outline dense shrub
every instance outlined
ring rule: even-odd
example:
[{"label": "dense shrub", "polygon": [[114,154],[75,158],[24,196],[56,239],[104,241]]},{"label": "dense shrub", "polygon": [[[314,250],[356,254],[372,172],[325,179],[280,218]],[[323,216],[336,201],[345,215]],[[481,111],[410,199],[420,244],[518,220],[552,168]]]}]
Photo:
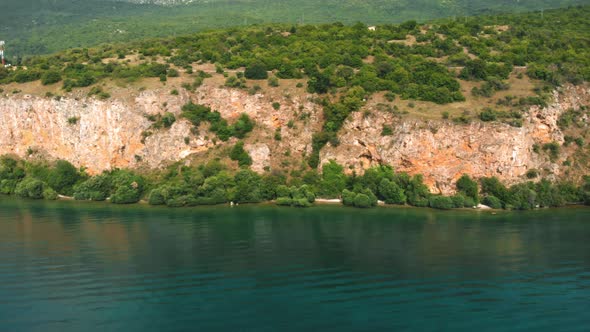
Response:
[{"label": "dense shrub", "polygon": [[354,201],[354,206],[360,208],[368,208],[372,206],[371,203],[370,197],[365,194],[361,193],[357,193],[355,196]]},{"label": "dense shrub", "polygon": [[379,196],[384,200],[386,204],[397,204],[402,205],[406,203],[406,197],[402,188],[400,188],[398,184],[384,177],[380,182],[378,190]]},{"label": "dense shrub", "polygon": [[485,196],[482,202],[483,204],[488,206],[494,209],[500,209],[502,208],[502,204],[501,200],[494,196]]},{"label": "dense shrub", "polygon": [[74,187],[74,199],[79,200],[84,200],[103,201],[110,196],[111,186],[111,177],[107,174],[100,175],[94,176],[79,184]]},{"label": "dense shrub", "polygon": [[111,202],[117,204],[126,204],[135,203],[139,201],[143,192],[144,186],[144,182],[143,178],[129,171],[118,170],[113,172],[112,177],[112,189]]},{"label": "dense shrub", "polygon": [[154,189],[150,192],[148,200],[148,204],[153,205],[165,205],[166,203],[166,199],[167,193],[165,189],[166,188],[158,188]]},{"label": "dense shrub", "polygon": [[302,207],[308,207],[312,206],[315,201],[315,195],[313,191],[310,186],[304,185],[297,187],[293,186],[289,188],[281,184],[277,190],[277,205],[287,206]]},{"label": "dense shrub", "polygon": [[353,192],[346,189],[345,189],[342,191],[341,198],[343,205],[348,206],[354,206],[354,200],[356,196],[356,193]]},{"label": "dense shrub", "polygon": [[41,76],[41,81],[43,85],[47,85],[56,83],[60,81],[61,81],[62,77],[60,72],[55,70],[51,70],[44,72]]},{"label": "dense shrub", "polygon": [[331,159],[328,163],[323,165],[322,170],[322,176],[319,188],[319,196],[326,198],[335,198],[339,196],[342,192],[346,185],[346,177],[343,171],[343,167]]},{"label": "dense shrub", "polygon": [[465,207],[465,196],[464,196],[461,194],[457,194],[450,197],[453,203],[453,207],[456,208],[461,208]]},{"label": "dense shrub", "polygon": [[247,79],[260,80],[267,79],[268,75],[266,67],[261,63],[254,63],[246,68],[244,75]]},{"label": "dense shrub", "polygon": [[446,210],[451,209],[455,207],[453,200],[449,197],[445,196],[431,196],[429,199],[429,206],[436,209],[442,209]]},{"label": "dense shrub", "polygon": [[43,194],[47,186],[41,181],[37,179],[33,178],[25,178],[16,186],[15,193],[16,195],[24,198],[41,199],[43,198]]},{"label": "dense shrub", "polygon": [[250,166],[252,163],[252,159],[249,155],[244,149],[244,143],[245,142],[241,141],[237,143],[236,143],[232,149],[231,148],[230,155],[229,155],[231,160],[238,161],[238,165],[241,167],[246,166]]},{"label": "dense shrub", "polygon": [[69,196],[72,196],[74,192],[74,185],[84,178],[79,172],[72,164],[67,161],[63,160],[58,160],[55,165],[50,171],[50,174],[47,180],[47,184],[56,191],[61,194]]},{"label": "dense shrub", "polygon": [[479,203],[479,189],[478,185],[476,181],[472,180],[470,176],[464,173],[459,179],[456,184],[456,187],[458,191],[467,197],[471,198],[475,203]]}]

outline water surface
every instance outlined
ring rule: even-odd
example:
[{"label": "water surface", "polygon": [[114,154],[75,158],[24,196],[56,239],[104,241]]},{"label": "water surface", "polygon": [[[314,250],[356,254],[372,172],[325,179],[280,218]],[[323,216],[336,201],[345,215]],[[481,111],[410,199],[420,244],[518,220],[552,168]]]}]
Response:
[{"label": "water surface", "polygon": [[0,196],[0,331],[409,331],[588,331],[590,324],[590,209],[576,208],[535,211],[526,213],[457,211],[446,212],[409,208],[358,210],[341,207],[318,207],[304,210],[266,206],[215,207],[187,209],[174,209],[71,202],[32,202]]}]

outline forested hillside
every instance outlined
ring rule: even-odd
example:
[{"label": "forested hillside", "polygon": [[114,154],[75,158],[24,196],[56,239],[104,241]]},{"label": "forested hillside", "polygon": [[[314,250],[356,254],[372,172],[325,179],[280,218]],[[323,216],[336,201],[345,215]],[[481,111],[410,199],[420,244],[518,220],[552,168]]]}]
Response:
[{"label": "forested hillside", "polygon": [[338,21],[348,25],[357,22],[368,24],[397,23],[411,19],[422,21],[436,18],[505,12],[539,10],[583,4],[589,4],[590,0],[504,0],[500,1],[466,0],[418,0],[414,1],[392,0],[345,1],[335,0],[322,1],[308,0],[287,1],[253,0],[174,1],[168,0],[27,0],[23,1],[4,1],[0,9],[0,39],[8,40],[9,57],[20,57],[31,54],[45,54],[68,48],[90,46],[102,43],[123,42],[148,37],[160,37],[192,33],[196,31],[239,25],[248,25],[274,22],[279,23],[330,23]]},{"label": "forested hillside", "polygon": [[[379,198],[387,203],[444,208],[472,206],[480,200],[491,207],[522,209],[590,201],[590,146],[588,82],[590,78],[590,6],[540,12],[443,19],[423,24],[410,19],[400,24],[384,24],[371,27],[365,24],[267,24],[69,50],[14,62],[12,68],[0,68],[1,97],[5,151],[23,157],[0,159],[0,192],[34,198],[56,198],[58,193],[86,200],[103,200],[110,197],[112,203],[130,203],[146,197],[153,204],[178,206],[274,200],[283,205],[310,206],[317,196],[329,198],[341,197],[343,204],[361,207],[374,206]],[[95,152],[107,155],[103,174],[91,176],[68,163],[47,163],[38,147],[43,144],[50,148],[60,143],[57,158],[87,155],[97,160]],[[167,169],[132,169],[171,151],[178,151]],[[430,194],[444,182],[457,195],[450,197]],[[438,181],[420,175],[431,170],[448,172]],[[404,160],[393,154],[384,154],[412,145]],[[345,162],[368,160],[360,172]],[[379,139],[372,147],[362,141]],[[437,162],[452,165],[442,170]],[[508,187],[499,178],[511,179]],[[412,173],[397,172],[403,166]],[[112,169],[115,164],[129,170]],[[189,155],[193,164],[186,167]]]}]

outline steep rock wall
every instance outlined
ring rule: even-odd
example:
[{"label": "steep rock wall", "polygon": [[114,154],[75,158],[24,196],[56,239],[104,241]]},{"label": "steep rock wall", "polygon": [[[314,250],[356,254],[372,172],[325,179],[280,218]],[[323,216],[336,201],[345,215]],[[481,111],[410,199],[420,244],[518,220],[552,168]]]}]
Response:
[{"label": "steep rock wall", "polygon": [[[368,167],[381,164],[393,165],[396,170],[416,174],[423,174],[425,182],[433,191],[448,194],[454,192],[454,183],[463,174],[469,174],[474,177],[496,176],[506,183],[511,184],[526,180],[525,174],[530,169],[544,170],[550,178],[558,178],[562,172],[561,163],[569,156],[562,154],[557,160],[551,161],[546,154],[533,152],[533,145],[554,142],[563,143],[564,136],[557,124],[560,114],[571,108],[578,108],[588,102],[590,91],[584,88],[566,87],[560,94],[555,91],[553,101],[547,108],[532,107],[525,115],[523,127],[518,128],[495,122],[486,123],[475,121],[467,125],[456,124],[451,121],[429,121],[405,119],[399,119],[390,114],[382,112],[374,112],[367,116],[361,112],[355,113],[345,125],[339,137],[341,142],[337,147],[329,146],[322,150],[321,161],[325,163],[332,159],[344,165],[349,172],[354,171],[360,173]],[[383,125],[393,126],[393,136],[381,136]]]},{"label": "steep rock wall", "polygon": [[[246,149],[254,160],[253,169],[259,173],[279,164],[288,155],[294,167],[311,153],[311,134],[321,128],[321,107],[311,102],[311,96],[304,94],[294,96],[279,94],[272,97],[209,85],[201,87],[194,94],[184,90],[177,96],[171,95],[168,90],[161,89],[119,94],[126,96],[103,101],[86,97],[66,97],[59,100],[26,95],[0,97],[0,154],[14,154],[27,159],[32,151],[45,157],[66,159],[77,166],[85,166],[91,174],[117,167],[141,167],[155,168],[218,148],[235,144],[235,138],[225,143],[217,141],[214,135],[208,132],[206,123],[196,132],[191,130],[192,125],[179,117],[181,107],[188,101],[209,105],[231,123],[242,113],[246,113],[257,122],[256,128],[246,141]],[[565,110],[587,104],[590,99],[590,89],[578,87],[568,87],[556,94],[550,106],[542,109],[533,106],[526,114],[523,126],[518,128],[499,123],[483,123],[476,120],[466,126],[443,120],[420,120],[407,116],[401,117],[371,109],[370,113],[361,112],[353,113],[339,134],[340,144],[336,146],[325,146],[320,155],[322,165],[332,159],[344,165],[347,171],[360,173],[368,167],[386,163],[411,174],[423,174],[426,182],[434,192],[452,193],[454,181],[464,173],[477,177],[496,176],[509,184],[524,181],[527,169],[541,169],[554,178],[563,174],[562,162],[569,156],[563,153],[558,160],[550,161],[546,154],[533,152],[533,145],[554,141],[562,143],[565,137],[557,125],[558,118]],[[176,113],[177,121],[168,129],[150,130],[151,123],[145,116],[166,112]],[[394,131],[392,136],[381,136],[383,124],[391,125]],[[282,105],[277,111],[271,106],[276,101]],[[77,118],[77,123],[69,123],[69,118]],[[150,136],[141,135],[147,131],[152,131]],[[277,131],[283,139],[277,140]],[[294,125],[287,126],[290,120]]]}]

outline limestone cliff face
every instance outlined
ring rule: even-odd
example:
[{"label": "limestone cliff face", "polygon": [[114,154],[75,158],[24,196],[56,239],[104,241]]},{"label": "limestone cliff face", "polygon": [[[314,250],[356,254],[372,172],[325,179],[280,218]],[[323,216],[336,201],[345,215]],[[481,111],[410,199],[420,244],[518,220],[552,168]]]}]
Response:
[{"label": "limestone cliff face", "polygon": [[[114,98],[104,101],[86,97],[65,97],[58,100],[28,95],[0,97],[0,154],[14,154],[25,159],[34,155],[52,159],[65,159],[77,166],[85,166],[90,174],[114,168],[133,168],[143,166],[157,168],[215,148],[232,145],[236,141],[220,142],[207,129],[208,124],[204,124],[195,132],[189,122],[180,117],[181,107],[190,100],[210,106],[231,123],[243,112],[256,120],[255,140],[248,141],[245,147],[254,159],[253,169],[260,172],[271,165],[271,156],[278,160],[287,150],[297,157],[310,152],[311,135],[316,129],[321,110],[304,96],[299,98],[274,98],[282,105],[280,110],[275,110],[269,100],[263,95],[250,95],[243,91],[206,86],[192,93],[182,90],[178,96],[171,95],[169,89],[153,90],[132,94],[121,93],[121,98]],[[177,120],[169,129],[153,130],[147,116],[167,112],[175,113]],[[295,109],[298,114],[309,114],[308,120],[291,129],[286,126],[289,120],[295,120]],[[273,139],[277,130],[285,137],[279,142]]]},{"label": "limestone cliff face", "polygon": [[[32,151],[45,157],[66,159],[77,166],[85,166],[91,174],[117,167],[143,167],[156,168],[214,150],[231,146],[236,141],[219,142],[204,123],[198,131],[191,130],[192,125],[179,117],[181,107],[190,99],[197,103],[209,105],[231,123],[242,113],[246,113],[257,122],[256,129],[247,140],[245,147],[254,160],[253,169],[258,172],[277,166],[288,156],[293,167],[311,152],[311,135],[321,127],[321,107],[311,102],[311,96],[303,94],[294,97],[286,93],[269,96],[260,94],[250,95],[243,91],[205,85],[193,93],[182,90],[178,96],[170,95],[169,90],[159,89],[140,92],[121,93],[122,97],[116,97],[103,101],[92,98],[68,96],[59,100],[28,95],[0,96],[0,154],[14,154],[27,159]],[[411,174],[424,174],[425,181],[434,191],[450,193],[457,178],[466,173],[476,177],[493,175],[508,183],[523,181],[525,172],[533,168],[543,170],[557,178],[563,174],[562,162],[569,156],[565,153],[552,163],[546,155],[533,152],[533,145],[554,141],[563,143],[564,135],[556,124],[562,111],[587,103],[590,98],[590,89],[569,87],[556,94],[554,102],[544,110],[534,107],[529,110],[522,127],[517,128],[498,123],[483,123],[475,121],[468,125],[460,125],[444,120],[419,120],[408,117],[397,118],[390,114],[374,110],[367,116],[363,111],[353,114],[340,133],[340,144],[335,147],[329,145],[321,151],[321,164],[333,159],[344,165],[347,171],[355,170],[359,173],[368,167],[379,164],[388,164]],[[151,123],[145,116],[166,112],[177,114],[177,120],[170,129],[150,130]],[[392,136],[381,136],[383,124],[391,125],[395,130]],[[272,102],[280,102],[280,110],[272,108]],[[278,132],[282,139],[276,140]]]},{"label": "limestone cliff face", "polygon": [[[533,107],[526,113],[523,126],[519,128],[499,123],[486,123],[475,121],[468,125],[461,125],[448,121],[427,121],[404,119],[397,119],[386,113],[373,113],[366,117],[360,112],[353,115],[344,128],[340,137],[340,144],[336,147],[329,146],[322,150],[321,159],[323,164],[332,159],[359,173],[368,167],[380,164],[392,165],[396,170],[416,174],[423,174],[425,181],[432,191],[448,194],[454,192],[454,183],[464,173],[475,177],[496,176],[508,184],[526,181],[525,173],[530,169],[544,170],[549,178],[556,178],[563,174],[562,163],[568,157],[567,153],[561,154],[557,160],[551,161],[546,154],[533,152],[533,145],[553,142],[563,143],[564,136],[557,124],[560,115],[569,108],[576,108],[587,103],[590,93],[589,89],[568,87],[560,93],[555,93],[553,102],[546,108]],[[393,126],[393,136],[382,136],[381,131],[384,124]]]}]

